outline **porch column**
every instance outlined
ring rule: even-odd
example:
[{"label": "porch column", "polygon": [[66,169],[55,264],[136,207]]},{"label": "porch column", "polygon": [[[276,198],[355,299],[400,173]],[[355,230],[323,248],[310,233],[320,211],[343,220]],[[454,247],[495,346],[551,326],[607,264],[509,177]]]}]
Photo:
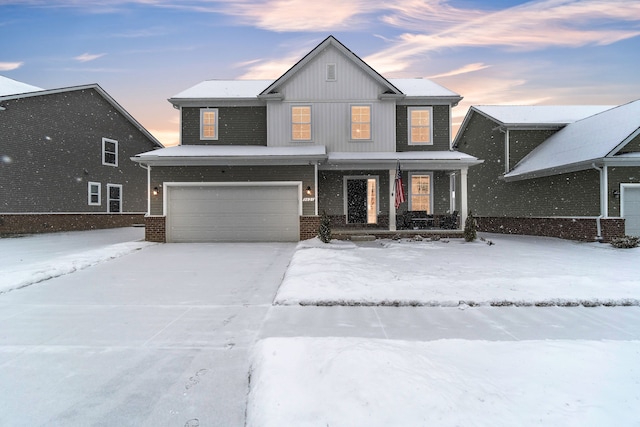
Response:
[{"label": "porch column", "polygon": [[395,197],[395,184],[396,170],[392,169],[389,172],[389,231],[396,231],[396,220]]},{"label": "porch column", "polygon": [[460,187],[460,192],[461,210],[460,215],[461,223],[460,228],[463,229],[468,215],[467,190],[467,176],[468,168],[462,168],[460,171],[461,182]]}]

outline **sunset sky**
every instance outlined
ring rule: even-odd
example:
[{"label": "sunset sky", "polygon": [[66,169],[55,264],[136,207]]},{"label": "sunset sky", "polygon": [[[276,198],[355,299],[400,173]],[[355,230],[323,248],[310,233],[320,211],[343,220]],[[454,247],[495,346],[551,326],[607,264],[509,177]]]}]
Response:
[{"label": "sunset sky", "polygon": [[387,78],[428,77],[465,97],[462,103],[454,109],[454,126],[460,123],[470,104],[621,104],[640,98],[640,0],[348,0],[181,0],[0,0],[0,75],[46,89],[98,83],[166,146],[178,141],[178,113],[166,99],[206,79],[276,79],[330,33]]}]

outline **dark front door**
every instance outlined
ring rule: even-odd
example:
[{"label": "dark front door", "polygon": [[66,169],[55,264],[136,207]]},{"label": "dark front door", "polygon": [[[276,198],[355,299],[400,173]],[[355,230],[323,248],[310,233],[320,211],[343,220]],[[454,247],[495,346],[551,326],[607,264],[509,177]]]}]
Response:
[{"label": "dark front door", "polygon": [[363,224],[367,223],[367,179],[347,179],[347,223],[354,223]]}]

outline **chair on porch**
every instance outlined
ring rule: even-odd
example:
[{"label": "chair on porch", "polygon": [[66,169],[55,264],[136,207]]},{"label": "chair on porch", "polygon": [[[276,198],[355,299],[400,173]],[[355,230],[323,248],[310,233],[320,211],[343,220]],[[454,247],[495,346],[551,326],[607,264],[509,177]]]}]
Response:
[{"label": "chair on porch", "polygon": [[458,211],[454,211],[452,214],[446,215],[441,218],[440,224],[440,228],[445,229],[457,229],[458,227]]}]

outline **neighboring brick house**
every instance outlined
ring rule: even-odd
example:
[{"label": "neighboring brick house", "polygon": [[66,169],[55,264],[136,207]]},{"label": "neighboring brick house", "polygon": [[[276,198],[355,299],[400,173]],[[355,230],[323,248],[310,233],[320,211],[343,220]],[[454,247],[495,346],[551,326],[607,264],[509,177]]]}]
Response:
[{"label": "neighboring brick house", "polygon": [[485,231],[550,236],[589,241],[606,240],[623,235],[640,235],[640,100],[619,106],[474,106],[468,111],[453,145],[461,151],[483,159],[484,163],[470,171],[469,178],[474,184],[469,190],[469,207],[478,218],[479,228]]},{"label": "neighboring brick house", "polygon": [[0,112],[0,233],[24,233],[118,227],[143,222],[147,207],[147,171],[129,159],[134,154],[163,146],[97,84],[47,90],[35,88],[4,78],[0,80]]},{"label": "neighboring brick house", "polygon": [[[327,212],[336,227],[395,230],[398,218],[407,210],[425,212],[435,218],[458,210],[464,223],[468,167],[481,163],[474,157],[451,149],[451,110],[462,97],[426,79],[386,79],[330,35],[277,80],[257,80],[205,81],[169,99],[181,112],[181,145],[137,155],[132,159],[149,167],[152,193],[147,221],[147,239],[161,241],[293,241],[316,236],[320,213]],[[395,178],[399,164],[407,200],[396,209]]]}]

